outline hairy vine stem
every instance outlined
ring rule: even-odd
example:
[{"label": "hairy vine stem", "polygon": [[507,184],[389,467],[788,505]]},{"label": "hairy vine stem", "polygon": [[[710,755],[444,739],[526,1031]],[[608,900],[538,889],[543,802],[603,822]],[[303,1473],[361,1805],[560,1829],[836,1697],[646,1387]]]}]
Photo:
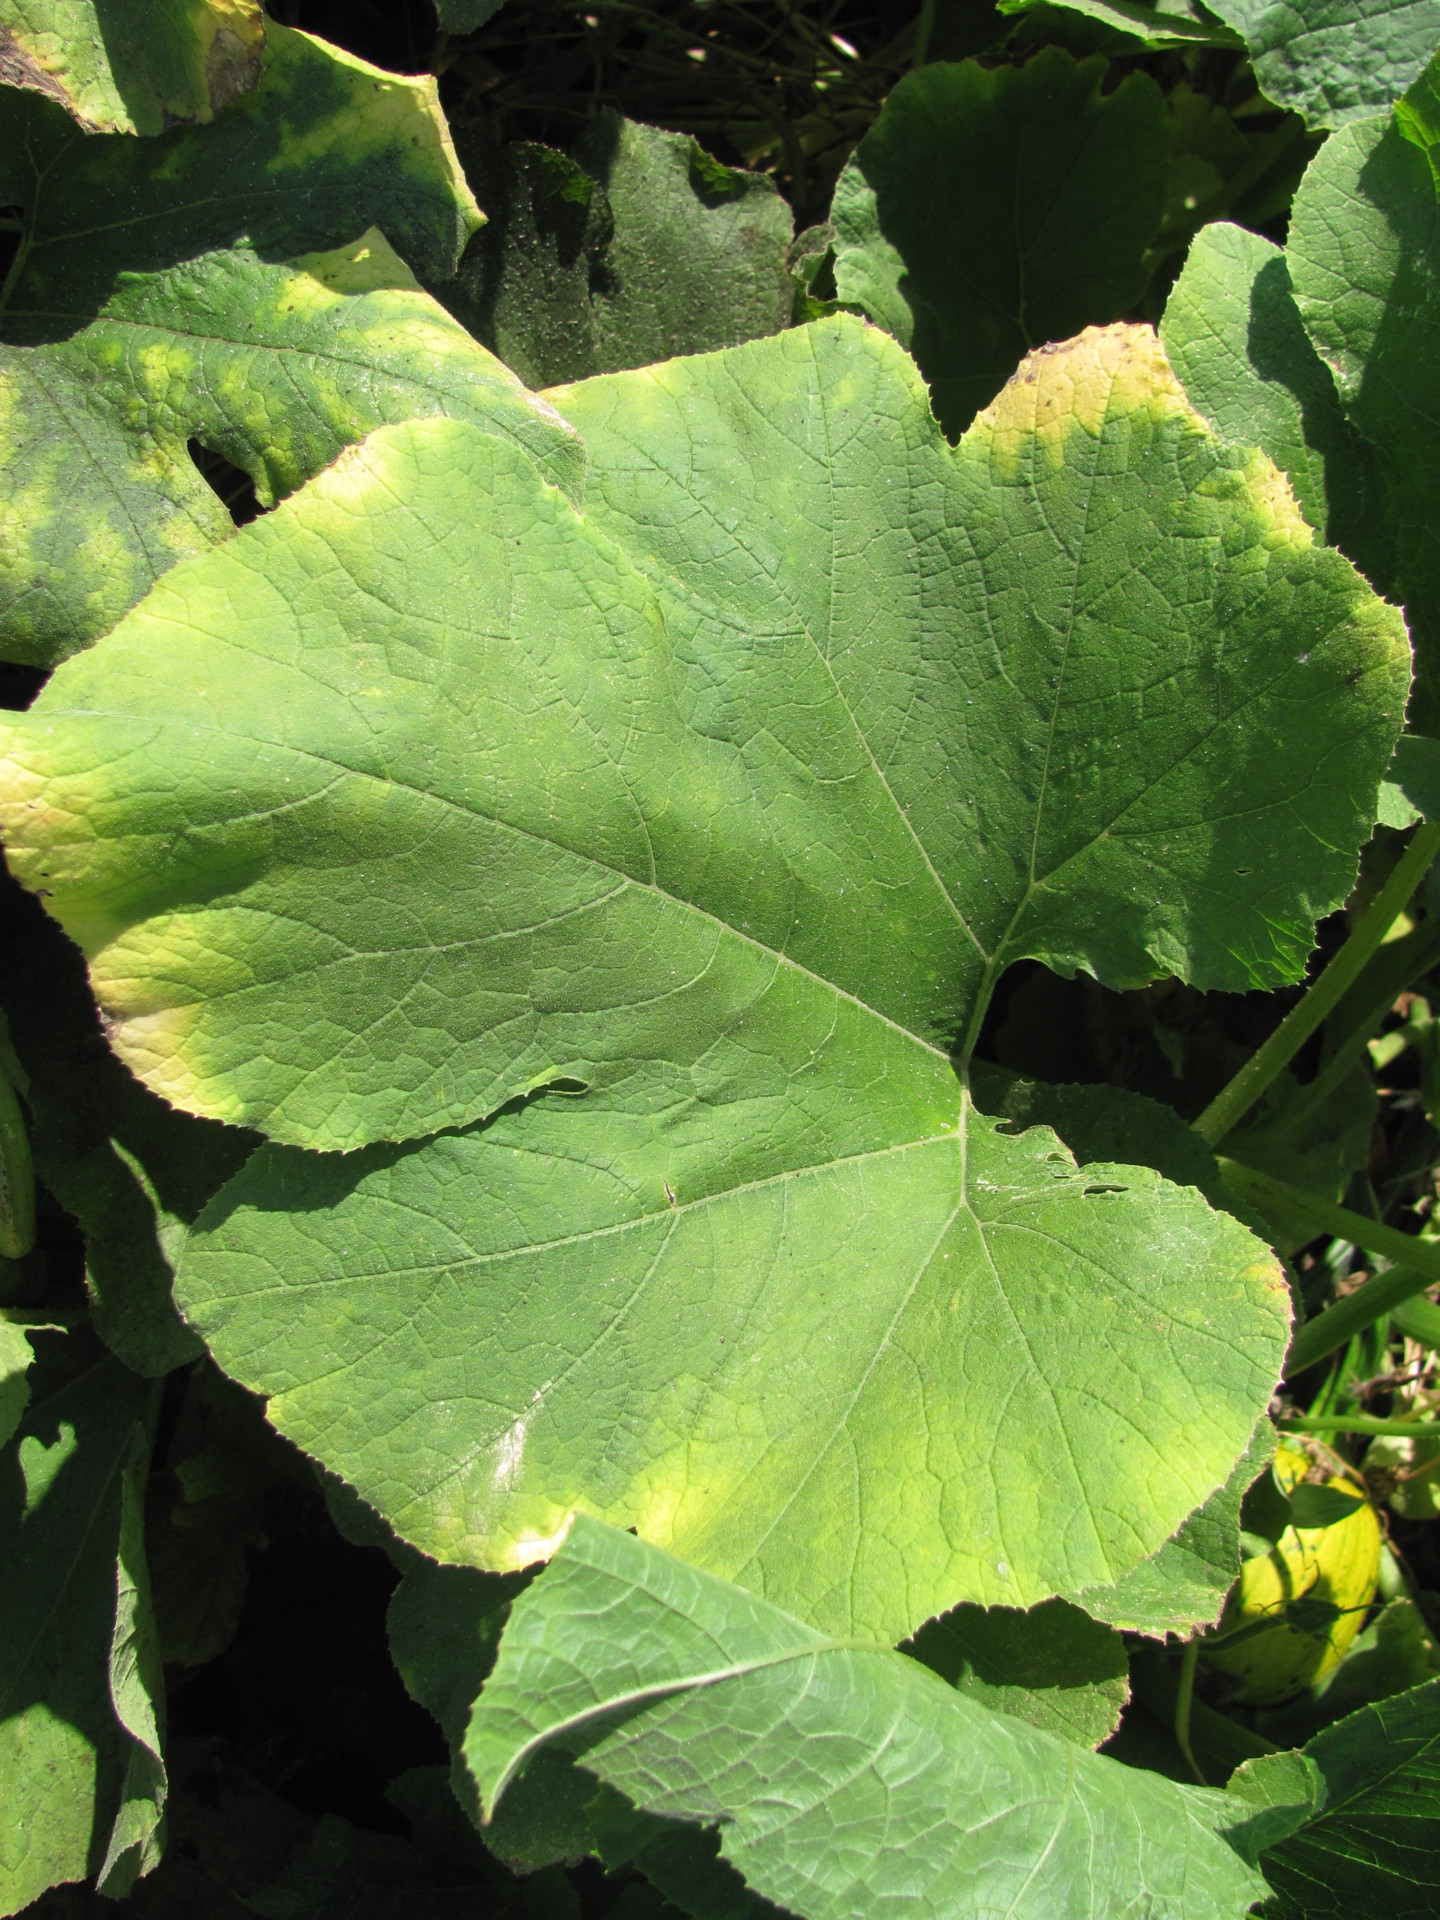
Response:
[{"label": "hairy vine stem", "polygon": [[1221,1143],[1268,1088],[1340,1000],[1382,942],[1440,850],[1440,824],[1424,823],[1417,829],[1405,853],[1337,955],[1272,1034],[1194,1122],[1196,1129],[1212,1147]]}]

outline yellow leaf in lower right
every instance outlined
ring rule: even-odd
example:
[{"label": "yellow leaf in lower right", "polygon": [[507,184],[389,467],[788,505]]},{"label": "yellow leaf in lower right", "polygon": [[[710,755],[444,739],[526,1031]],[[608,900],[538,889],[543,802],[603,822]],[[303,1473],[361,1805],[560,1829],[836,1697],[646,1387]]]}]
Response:
[{"label": "yellow leaf in lower right", "polygon": [[[1293,1518],[1269,1552],[1252,1557],[1244,1565],[1215,1629],[1200,1642],[1205,1666],[1235,1681],[1235,1704],[1269,1706],[1291,1699],[1336,1666],[1353,1640],[1375,1595],[1382,1533],[1374,1507],[1350,1480],[1336,1474],[1316,1483],[1311,1458],[1294,1448],[1281,1446],[1272,1468],[1280,1493],[1289,1500]],[[1312,1515],[1320,1524],[1293,1524]]]}]

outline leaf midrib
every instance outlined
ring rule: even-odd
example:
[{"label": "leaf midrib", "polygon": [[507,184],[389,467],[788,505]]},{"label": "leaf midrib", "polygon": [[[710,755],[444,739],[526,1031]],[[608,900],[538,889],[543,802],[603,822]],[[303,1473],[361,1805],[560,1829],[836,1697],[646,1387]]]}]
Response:
[{"label": "leaf midrib", "polygon": [[[844,988],[752,934],[652,880],[642,880],[607,861],[530,828],[468,806],[456,798],[357,767],[324,752],[187,717],[158,723],[181,726],[196,736],[211,735],[228,743],[237,741],[333,769],[343,775],[388,789],[394,787],[416,798],[584,862],[628,886],[652,894],[691,914],[811,983],[845,1001],[938,1060],[952,1061],[951,1054]],[[110,720],[118,716],[104,709],[36,709],[44,720],[63,718]],[[218,912],[226,903],[238,907],[245,902],[242,894],[210,904]],[[244,819],[264,820],[272,809],[253,814],[232,816],[236,825]],[[115,936],[91,954],[93,960],[124,934]],[[250,911],[270,911],[251,904]],[[616,897],[624,888],[616,888],[610,897]]]},{"label": "leaf midrib", "polygon": [[[784,1169],[663,1206],[614,1223],[487,1253],[468,1249],[463,1259],[448,1264],[469,1267],[491,1266],[638,1231],[700,1209],[728,1202],[741,1195],[828,1173],[833,1169],[869,1163],[948,1143],[961,1143],[963,1130],[956,1128]],[[434,1274],[438,1262],[430,1259],[418,1264],[365,1271],[348,1262],[338,1284],[391,1281]],[[336,1281],[320,1279],[304,1286],[289,1282],[247,1288],[247,1297],[287,1297],[332,1286]],[[378,1204],[416,1215],[431,1224],[436,1216],[415,1204],[386,1194],[374,1196]],[[550,1149],[507,1140],[504,1151],[531,1156],[549,1166],[557,1157]],[[278,1150],[289,1154],[304,1150],[287,1147]],[[429,1143],[410,1143],[412,1149]],[[429,1137],[453,1138],[454,1134]]]},{"label": "leaf midrib", "polygon": [[[775,598],[790,612],[796,633],[804,639],[820,664],[869,766],[953,919],[986,964],[991,960],[944,881],[889,780],[836,675],[828,648],[823,648],[799,606],[777,576],[762,568],[757,558],[735,540],[755,566]],[[577,518],[593,523],[642,579],[657,585],[722,630],[740,626],[734,610],[727,609],[680,578],[648,547],[637,548],[603,521],[577,510]],[[627,438],[626,442],[662,479],[732,542],[733,530],[726,527],[704,497],[691,492],[649,444],[641,445]],[[829,456],[823,463],[830,508],[827,520],[833,562],[827,572],[829,625],[833,634],[836,569],[834,562],[837,517],[834,508],[834,460]],[[764,424],[768,424],[730,368],[726,368],[739,397]],[[823,405],[818,412],[828,457],[831,452],[829,411]],[[807,339],[816,373],[818,369],[813,344]],[[635,524],[625,516],[619,516],[627,530]]]}]

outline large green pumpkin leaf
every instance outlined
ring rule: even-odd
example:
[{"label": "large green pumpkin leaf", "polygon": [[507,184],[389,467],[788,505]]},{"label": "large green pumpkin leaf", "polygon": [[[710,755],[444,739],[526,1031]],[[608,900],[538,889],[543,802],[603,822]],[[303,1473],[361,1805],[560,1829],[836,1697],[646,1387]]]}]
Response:
[{"label": "large green pumpkin leaf", "polygon": [[1300,975],[1316,917],[1344,897],[1398,724],[1408,659],[1402,625],[1338,555],[1318,548],[1268,462],[1218,444],[1185,403],[1148,331],[1116,329],[1037,357],[953,454],[935,431],[909,361],[878,333],[843,318],[729,353],[598,380],[554,396],[590,449],[584,517],[500,437],[440,418],[383,431],[221,550],[172,571],[98,649],[67,663],[30,712],[9,723],[5,816],[12,865],[81,943],[121,1057],[176,1104],[322,1149],[464,1124],[556,1080],[619,1087],[647,1060],[657,1102],[672,1071],[747,1085],[748,1054],[710,1051],[737,1017],[751,1046],[865,1077],[864,1055],[897,1049],[924,1107],[954,1120],[948,1045],[976,1027],[992,983],[1025,955],[1127,985],[1170,971],[1209,987],[1270,987]]},{"label": "large green pumpkin leaf", "polygon": [[29,1405],[16,1438],[0,1455],[0,1774],[0,1912],[13,1915],[52,1885],[99,1873],[101,1890],[122,1897],[138,1871],[154,1864],[163,1782],[155,1720],[156,1674],[138,1536],[139,1496],[148,1449],[143,1424],[147,1389],[82,1330],[67,1335],[41,1329],[30,1336],[36,1351]]},{"label": "large green pumpkin leaf", "polygon": [[1307,337],[1295,301],[1284,251],[1263,237],[1226,222],[1205,227],[1192,243],[1180,276],[1168,300],[1160,331],[1167,355],[1192,402],[1228,439],[1261,447],[1289,478],[1299,506],[1315,528],[1356,558],[1347,536],[1356,498],[1356,469],[1365,470],[1370,450],[1345,419],[1333,377]]},{"label": "large green pumpkin leaf", "polygon": [[[427,1553],[500,1568],[540,1558],[577,1507],[629,1525],[827,1625],[898,1637],[959,1598],[1015,1605],[1119,1578],[1163,1540],[1227,1473],[1279,1371],[1288,1317],[1283,1283],[1250,1235],[1190,1194],[1130,1168],[1075,1173],[1051,1134],[1037,1128],[1017,1140],[972,1114],[937,1075],[926,1116],[923,1082],[852,1037],[853,1074],[801,1079],[815,1119],[787,1113],[774,1095],[732,1099],[700,1129],[682,1113],[657,1118],[644,1071],[610,1097],[543,1103],[486,1129],[345,1158],[266,1148],[213,1204],[181,1261],[182,1307],[224,1367],[264,1394],[279,1428],[326,1462]],[[860,1111],[880,1073],[892,1079],[880,1112]],[[1145,1380],[1143,1431],[1132,1414],[1136,1379]],[[908,1079],[917,1108],[906,1128],[899,1098]]]},{"label": "large green pumpkin leaf", "polygon": [[[1277,1897],[1264,1911],[1275,1920],[1429,1920],[1440,1900],[1440,1679],[1363,1708],[1323,1731],[1303,1749],[1303,1760],[1315,1796],[1311,1818],[1261,1856],[1264,1869]],[[1273,1804],[1301,1798],[1289,1778],[1298,1757],[1279,1753],[1248,1765],[1242,1788],[1264,1804],[1263,1782],[1274,1777]]]},{"label": "large green pumpkin leaf", "polygon": [[1333,371],[1354,427],[1373,444],[1394,541],[1397,590],[1407,609],[1416,650],[1416,684],[1411,723],[1423,734],[1440,730],[1440,472],[1435,459],[1434,424],[1440,405],[1440,67],[1437,60],[1393,115],[1345,126],[1330,138],[1301,183],[1291,224],[1288,259],[1300,311],[1316,346]]},{"label": "large green pumpkin leaf", "polygon": [[993,398],[1029,349],[1111,320],[1134,304],[1146,281],[1144,253],[1161,221],[1169,172],[1169,127],[1163,96],[1149,76],[1132,75],[1104,96],[1105,60],[1077,61],[1050,48],[1020,68],[935,64],[904,77],[841,176],[832,209],[838,298],[857,304],[911,350],[931,386],[937,417],[953,437]]},{"label": "large green pumpkin leaf", "polygon": [[1302,114],[1311,126],[1337,127],[1389,105],[1408,88],[1440,46],[1440,0],[1206,0],[1210,10],[1239,33],[1248,47],[1259,83],[1269,98]]},{"label": "large green pumpkin leaf", "polygon": [[572,433],[428,296],[376,229],[345,247],[288,262],[267,262],[249,247],[214,252],[154,274],[126,274],[98,317],[54,345],[0,349],[0,506],[6,537],[0,560],[0,650],[11,659],[48,667],[107,631],[179,557],[206,550],[234,532],[231,516],[201,477],[186,447],[192,437],[254,477],[260,504],[268,508],[380,423],[438,414],[474,419],[515,440],[553,482],[576,489],[581,457]]},{"label": "large green pumpkin leaf", "polygon": [[462,247],[482,220],[455,158],[433,78],[390,74],[309,36],[269,21],[261,82],[207,126],[180,127],[148,141],[124,135],[84,135],[58,105],[33,93],[0,88],[0,204],[20,210],[19,249],[0,296],[0,337],[18,344],[65,338],[116,294],[122,274],[157,272],[209,250],[247,241],[267,258],[284,258],[350,242],[374,224],[417,272],[439,280],[454,272]]},{"label": "large green pumpkin leaf", "polygon": [[178,123],[205,122],[258,82],[266,23],[257,0],[129,0],[121,15],[101,0],[4,0],[0,7],[0,82],[34,90],[60,103],[87,131],[157,134]]},{"label": "large green pumpkin leaf", "polygon": [[[1346,891],[1396,729],[1406,676],[1403,630],[1338,555],[1318,549],[1269,465],[1220,444],[1185,405],[1149,333],[1118,328],[1037,357],[955,452],[942,442],[909,362],[885,336],[845,317],[727,354],[596,381],[557,397],[591,448],[584,518],[498,437],[442,419],[382,431],[225,548],[174,570],[111,637],[67,665],[9,733],[10,857],[84,943],[123,1054],[167,1096],[317,1146],[455,1125],[433,1143],[336,1158],[266,1149],[223,1194],[182,1259],[181,1303],[224,1367],[269,1397],[272,1418],[427,1552],[499,1568],[534,1558],[577,1506],[605,1514],[827,1622],[858,1620],[894,1639],[960,1599],[1016,1606],[1124,1577],[1226,1478],[1275,1382],[1289,1313],[1284,1281],[1244,1229],[1144,1169],[1076,1171],[1046,1131],[1014,1136],[973,1114],[948,1055],[1011,958],[1027,953],[1128,981],[1165,968],[1241,986],[1297,972],[1317,913]],[[472,1119],[543,1088],[555,1091],[478,1129]]]},{"label": "large green pumpkin leaf", "polygon": [[1141,1911],[1155,1920],[1238,1920],[1265,1885],[1217,1835],[1223,1801],[1101,1758],[968,1699],[900,1653],[828,1641],[796,1619],[627,1535],[581,1517],[550,1567],[515,1604],[494,1671],[477,1701],[465,1748],[485,1805],[492,1810],[525,1759],[553,1742],[578,1754],[583,1765],[642,1809],[720,1828],[720,1850],[757,1892],[809,1920],[853,1920],[902,1903],[907,1913],[957,1920],[1003,1912],[1022,1920],[1089,1920]]},{"label": "large green pumpkin leaf", "polygon": [[736,344],[779,331],[791,317],[796,287],[787,266],[793,219],[770,178],[722,166],[688,137],[630,122],[609,111],[590,123],[571,156],[528,142],[499,147],[477,134],[461,144],[462,158],[490,216],[445,297],[460,317],[531,385],[540,386]]},{"label": "large green pumpkin leaf", "polygon": [[1170,0],[1170,4],[1155,6],[1148,0],[996,0],[1000,14],[1025,14],[1033,11],[1045,16],[1055,11],[1082,16],[1106,28],[1118,38],[1118,51],[1131,51],[1133,47],[1152,51],[1208,46],[1241,47],[1240,37],[1214,20],[1210,10],[1185,4],[1185,0]]}]

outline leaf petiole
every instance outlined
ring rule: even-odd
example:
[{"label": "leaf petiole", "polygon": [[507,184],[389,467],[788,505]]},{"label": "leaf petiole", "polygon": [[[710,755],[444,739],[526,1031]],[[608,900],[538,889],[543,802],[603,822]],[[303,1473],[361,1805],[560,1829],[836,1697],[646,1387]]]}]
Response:
[{"label": "leaf petiole", "polygon": [[1440,1434],[1440,1421],[1425,1421],[1382,1418],[1356,1415],[1312,1416],[1308,1415],[1277,1419],[1276,1424],[1279,1431],[1302,1433],[1345,1432],[1371,1436],[1394,1436],[1423,1439]]},{"label": "leaf petiole", "polygon": [[[1311,1222],[1317,1234],[1328,1233],[1416,1272],[1416,1284],[1410,1291],[1419,1293],[1426,1287],[1440,1285],[1440,1245],[1403,1232],[1229,1158],[1221,1157],[1219,1163],[1223,1179],[1235,1194],[1263,1210],[1277,1207],[1297,1214]],[[1350,1297],[1359,1300],[1373,1282]]]},{"label": "leaf petiole", "polygon": [[1179,1673],[1175,1706],[1174,1727],[1175,1737],[1186,1762],[1199,1785],[1206,1787],[1209,1783],[1195,1756],[1190,1739],[1190,1721],[1193,1702],[1194,1683],[1199,1650],[1199,1642],[1193,1638],[1184,1646]]},{"label": "leaf petiole", "polygon": [[1385,1315],[1436,1284],[1436,1274],[1408,1265],[1397,1265],[1368,1279],[1362,1286],[1298,1329],[1286,1360],[1287,1375],[1296,1375],[1330,1354]]},{"label": "leaf petiole", "polygon": [[1193,1123],[1197,1132],[1213,1147],[1224,1140],[1326,1018],[1375,953],[1440,850],[1440,824],[1420,824],[1397,865],[1336,956],[1273,1033]]}]

